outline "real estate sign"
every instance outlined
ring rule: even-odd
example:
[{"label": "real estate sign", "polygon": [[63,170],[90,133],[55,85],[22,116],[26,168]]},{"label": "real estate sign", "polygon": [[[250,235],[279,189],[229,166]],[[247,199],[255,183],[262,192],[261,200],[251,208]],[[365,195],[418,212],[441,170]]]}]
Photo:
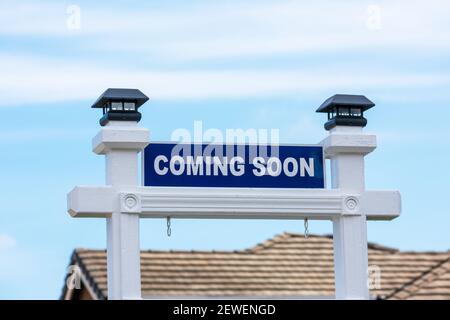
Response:
[{"label": "real estate sign", "polygon": [[285,145],[219,144],[189,144],[167,143],[152,143],[145,148],[143,164],[144,168],[144,186],[197,187],[232,187],[255,188],[325,188],[323,147],[319,146]]}]

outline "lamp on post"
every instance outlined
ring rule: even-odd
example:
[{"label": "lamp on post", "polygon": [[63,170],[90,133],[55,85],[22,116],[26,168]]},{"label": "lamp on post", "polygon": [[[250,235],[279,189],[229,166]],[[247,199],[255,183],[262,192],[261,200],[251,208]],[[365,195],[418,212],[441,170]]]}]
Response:
[{"label": "lamp on post", "polygon": [[138,89],[131,89],[109,88],[100,96],[92,106],[92,108],[103,108],[103,116],[100,120],[100,125],[105,126],[110,121],[132,121],[139,122],[141,118],[140,112],[138,112],[138,108],[144,104],[149,98]]},{"label": "lamp on post", "polygon": [[328,120],[324,126],[326,130],[330,130],[336,126],[346,126],[365,127],[368,121],[363,117],[363,113],[374,106],[376,105],[363,95],[357,95],[337,94],[327,99],[316,111],[316,112],[328,114]]}]

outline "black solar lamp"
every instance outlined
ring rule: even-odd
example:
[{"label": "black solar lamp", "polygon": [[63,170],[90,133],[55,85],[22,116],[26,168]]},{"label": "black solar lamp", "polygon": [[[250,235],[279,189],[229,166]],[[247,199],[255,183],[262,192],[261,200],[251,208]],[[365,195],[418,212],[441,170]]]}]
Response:
[{"label": "black solar lamp", "polygon": [[365,127],[367,124],[367,119],[363,118],[363,113],[374,106],[376,105],[363,95],[357,95],[337,94],[327,99],[316,111],[316,112],[328,114],[328,120],[324,126],[327,131],[337,126],[352,126]]},{"label": "black solar lamp", "polygon": [[105,126],[110,121],[132,121],[139,122],[141,118],[140,112],[138,112],[138,108],[144,104],[149,98],[138,89],[109,88],[100,96],[92,106],[92,108],[103,108],[103,116],[100,120],[100,125]]}]

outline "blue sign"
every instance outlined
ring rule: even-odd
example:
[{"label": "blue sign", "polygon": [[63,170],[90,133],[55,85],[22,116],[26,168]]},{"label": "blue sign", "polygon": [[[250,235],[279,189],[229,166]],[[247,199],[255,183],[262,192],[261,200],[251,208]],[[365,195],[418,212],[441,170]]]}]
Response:
[{"label": "blue sign", "polygon": [[193,187],[223,187],[268,188],[325,188],[323,147],[319,146],[267,145],[213,144],[187,144],[165,143],[152,143],[144,150],[144,186]]}]

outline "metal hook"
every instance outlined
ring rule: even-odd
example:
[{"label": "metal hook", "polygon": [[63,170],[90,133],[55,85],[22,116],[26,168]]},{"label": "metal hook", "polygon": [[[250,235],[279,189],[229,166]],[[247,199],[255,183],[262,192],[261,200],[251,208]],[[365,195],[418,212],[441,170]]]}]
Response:
[{"label": "metal hook", "polygon": [[308,223],[308,219],[305,219],[304,222],[304,237],[307,238],[308,238],[309,234]]},{"label": "metal hook", "polygon": [[167,218],[167,236],[170,237],[171,235],[171,219],[169,215]]}]

